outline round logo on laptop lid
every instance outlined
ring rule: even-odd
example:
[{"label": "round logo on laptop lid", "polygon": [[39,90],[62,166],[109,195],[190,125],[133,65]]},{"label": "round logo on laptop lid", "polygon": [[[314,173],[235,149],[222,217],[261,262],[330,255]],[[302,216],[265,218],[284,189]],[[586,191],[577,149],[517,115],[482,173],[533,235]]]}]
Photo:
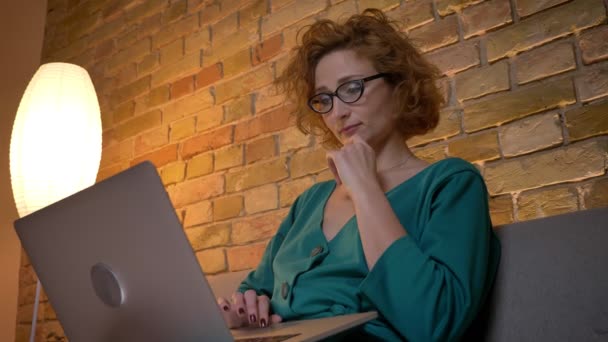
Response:
[{"label": "round logo on laptop lid", "polygon": [[93,287],[96,294],[102,302],[111,307],[119,307],[124,301],[124,293],[116,276],[108,266],[102,263],[96,263],[91,269],[91,278]]}]

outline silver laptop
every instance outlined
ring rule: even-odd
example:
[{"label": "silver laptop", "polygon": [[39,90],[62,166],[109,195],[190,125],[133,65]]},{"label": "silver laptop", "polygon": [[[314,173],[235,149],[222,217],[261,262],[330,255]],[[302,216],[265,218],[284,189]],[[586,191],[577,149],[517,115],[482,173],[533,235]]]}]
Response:
[{"label": "silver laptop", "polygon": [[154,166],[148,162],[144,162],[78,193],[16,221],[15,228],[69,340],[73,342],[118,341],[227,341],[246,339],[252,341],[315,341],[347,330],[378,317],[376,312],[363,313],[315,320],[287,322],[265,328],[229,330],[226,326],[212,293]]}]

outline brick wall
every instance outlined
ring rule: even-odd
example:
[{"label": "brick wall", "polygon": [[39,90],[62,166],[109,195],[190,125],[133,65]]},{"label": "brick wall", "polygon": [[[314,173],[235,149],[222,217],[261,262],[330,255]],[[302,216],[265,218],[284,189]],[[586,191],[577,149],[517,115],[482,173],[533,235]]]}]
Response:
[{"label": "brick wall", "polygon": [[[372,6],[380,7],[400,23],[430,60],[437,64],[445,77],[439,82],[448,103],[441,113],[440,126],[433,132],[410,142],[417,155],[432,162],[452,155],[475,162],[485,177],[491,197],[493,223],[501,224],[608,205],[608,178],[606,174],[608,135],[608,32],[606,21],[607,0],[357,0],[242,0],[104,0],[49,0],[43,61],[70,61],[84,66],[91,74],[101,102],[104,133],[100,180],[147,159],[154,161],[204,271],[209,274],[253,268],[295,196],[317,181],[329,179],[324,153],[317,140],[298,133],[289,114],[292,109],[269,85],[286,64],[287,51],[296,44],[297,29],[321,18],[340,18]],[[26,339],[31,321],[35,276],[25,256],[21,270],[17,341]],[[63,334],[52,309],[44,297],[39,316],[38,340],[51,340]]]}]

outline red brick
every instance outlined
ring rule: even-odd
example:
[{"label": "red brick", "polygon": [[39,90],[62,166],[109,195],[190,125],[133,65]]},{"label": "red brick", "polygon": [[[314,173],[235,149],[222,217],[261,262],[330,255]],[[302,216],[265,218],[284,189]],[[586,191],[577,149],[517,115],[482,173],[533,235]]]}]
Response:
[{"label": "red brick", "polygon": [[511,56],[560,37],[571,34],[573,30],[579,30],[600,24],[606,17],[606,11],[602,0],[577,0],[543,12],[515,24],[487,35],[487,52],[488,60],[492,61],[507,56]]},{"label": "red brick", "polygon": [[163,46],[172,41],[176,39],[187,35],[192,32],[200,30],[198,24],[199,20],[197,15],[192,15],[166,26],[159,32],[153,37],[154,43],[154,47],[159,47]]},{"label": "red brick", "polygon": [[261,17],[268,13],[268,2],[265,0],[255,0],[250,4],[240,10],[239,17],[239,26],[246,26],[252,23],[255,23]]},{"label": "red brick", "polygon": [[238,142],[244,141],[265,133],[275,132],[287,128],[292,124],[291,119],[291,114],[295,108],[290,105],[283,106],[264,114],[257,116],[250,120],[238,123],[235,128],[235,141]]},{"label": "red brick", "polygon": [[212,220],[212,208],[211,201],[207,200],[186,207],[184,221],[184,227],[187,228],[198,225],[211,222]]},{"label": "red brick", "polygon": [[454,43],[458,42],[458,21],[456,15],[452,15],[441,20],[430,23],[415,29],[410,32],[409,36],[415,44],[422,52],[426,52],[432,50]]},{"label": "red brick", "polygon": [[248,93],[255,89],[260,88],[272,82],[273,78],[273,73],[271,67],[267,65],[263,65],[243,75],[226,82],[223,82],[217,85],[215,89],[216,99],[216,104],[220,104],[225,102],[228,100]]},{"label": "red brick", "polygon": [[554,75],[560,73],[575,69],[576,65],[573,48],[571,42],[557,42],[523,53],[516,58],[516,78],[518,83],[524,83]]},{"label": "red brick", "polygon": [[234,172],[226,173],[226,191],[231,192],[240,191],[252,188],[258,186],[282,180],[288,177],[286,162],[286,158],[284,157],[278,159],[266,162],[257,163],[247,168]]},{"label": "red brick", "polygon": [[197,252],[196,251],[196,256],[200,265],[202,269],[205,274],[213,274],[225,271],[227,267],[226,263],[226,259],[225,252],[223,248],[216,248],[214,249],[209,249]]},{"label": "red brick", "polygon": [[492,131],[488,131],[469,136],[462,139],[452,140],[448,143],[448,155],[462,158],[471,162],[486,161],[500,158],[500,153],[498,143],[498,136],[496,132]]},{"label": "red brick", "polygon": [[583,189],[583,196],[585,204],[585,208],[587,209],[608,207],[608,178],[602,178],[594,181],[589,184],[585,185]]},{"label": "red brick", "polygon": [[213,65],[203,68],[200,72],[196,74],[195,79],[196,89],[203,88],[218,81],[222,78],[222,72],[221,63],[216,63],[218,64]]},{"label": "red brick", "polygon": [[132,46],[115,54],[108,60],[107,65],[107,70],[110,72],[117,70],[119,67],[129,63],[139,61],[145,56],[149,54],[151,50],[151,43],[150,39],[143,39]]},{"label": "red brick", "polygon": [[223,63],[223,73],[224,77],[228,78],[241,73],[248,70],[252,68],[251,57],[251,51],[249,48],[236,53],[236,54],[225,59]]},{"label": "red brick", "polygon": [[561,124],[559,114],[554,112],[550,112],[545,114],[535,115],[531,117],[516,121],[510,124],[504,125],[499,128],[499,137],[504,157],[512,157],[548,148],[554,146],[563,144],[563,137]]},{"label": "red brick", "polygon": [[601,103],[585,106],[581,108],[570,110],[565,113],[566,124],[571,142],[572,141],[584,139],[595,136],[608,134],[608,100]]},{"label": "red brick", "polygon": [[177,153],[178,145],[176,144],[172,144],[164,147],[158,150],[145,154],[136,158],[131,161],[132,166],[144,161],[147,160],[151,161],[157,168],[159,168],[169,163],[177,160]]},{"label": "red brick", "polygon": [[211,26],[211,39],[214,45],[215,44],[229,37],[237,31],[238,19],[238,13],[235,12],[225,17],[216,23]]},{"label": "red brick", "polygon": [[114,106],[133,98],[146,92],[150,89],[150,76],[146,76],[132,83],[117,89],[112,93],[111,101],[111,105]]},{"label": "red brick", "polygon": [[314,181],[312,177],[304,177],[292,181],[284,182],[280,184],[279,191],[280,207],[285,207],[291,205],[296,199],[300,195],[314,184]]},{"label": "red brick", "polygon": [[485,67],[468,70],[455,76],[456,97],[461,101],[482,96],[496,92],[510,89],[509,76],[509,66],[506,59]]},{"label": "red brick", "polygon": [[437,11],[439,15],[444,16],[455,12],[459,12],[463,9],[467,7],[483,1],[484,0],[436,0],[436,5]]},{"label": "red brick", "polygon": [[193,250],[197,251],[213,247],[224,246],[229,242],[230,226],[229,224],[224,223],[222,224],[216,224],[211,226],[190,228],[185,230],[185,232]]},{"label": "red brick", "polygon": [[585,31],[580,37],[579,42],[582,54],[582,59],[585,64],[595,63],[596,62],[608,58],[608,25],[601,25],[600,27]]},{"label": "red brick", "polygon": [[250,216],[237,220],[233,224],[231,235],[231,242],[234,244],[246,244],[270,238],[274,236],[279,226],[287,214],[287,210],[280,210],[278,211],[273,211],[262,215]]},{"label": "red brick", "polygon": [[549,83],[543,83],[536,85],[527,87],[523,87],[511,92],[505,93],[465,106],[464,111],[464,127],[466,132],[471,132],[498,125],[508,122],[536,113],[573,103],[576,101],[571,79],[562,79]]},{"label": "red brick", "polygon": [[241,26],[238,31],[231,35],[229,39],[230,43],[228,44],[224,42],[215,43],[209,48],[203,49],[202,53],[203,57],[203,66],[206,67],[222,61],[228,57],[231,56],[244,49],[259,42],[259,25],[256,23],[252,23],[246,26]]},{"label": "red brick", "polygon": [[194,76],[188,76],[184,78],[171,84],[171,99],[176,99],[185,95],[192,93],[194,89]]},{"label": "red brick", "polygon": [[119,142],[127,138],[135,136],[143,132],[151,129],[160,126],[161,122],[161,114],[160,110],[155,110],[139,115],[133,118],[118,126],[114,130],[114,136]]},{"label": "red brick", "polygon": [[386,13],[388,17],[404,25],[406,29],[410,30],[417,27],[428,23],[434,20],[432,4],[432,0],[419,0],[412,2],[408,2],[405,6],[401,6],[391,11]]},{"label": "red brick", "polygon": [[200,52],[201,50],[209,48],[211,43],[210,38],[209,28],[205,27],[197,31],[185,36],[185,53],[189,54],[193,52]]},{"label": "red brick", "polygon": [[[342,1],[327,8],[327,10],[319,14],[318,17],[321,18],[339,22],[353,15],[358,13],[357,8],[357,4],[356,0],[348,0],[346,1]],[[360,6],[363,7],[360,2]],[[282,32],[285,33],[285,30]]]},{"label": "red brick", "polygon": [[604,62],[602,63],[593,65],[593,66],[585,69],[580,75],[575,78],[575,82],[580,99],[585,102],[591,101],[608,95],[608,62]]},{"label": "red brick", "polygon": [[224,179],[223,175],[213,174],[208,176],[197,178],[179,183],[174,186],[168,188],[167,191],[173,204],[176,209],[214,197],[224,193]]},{"label": "red brick", "polygon": [[279,137],[279,144],[280,153],[284,153],[293,150],[297,150],[297,149],[310,146],[312,139],[312,135],[306,135],[300,131],[297,127],[292,126],[280,132]]},{"label": "red brick", "polygon": [[176,40],[160,48],[160,63],[164,66],[172,64],[180,60],[184,55],[184,39],[180,37]]},{"label": "red brick", "polygon": [[135,111],[135,102],[131,101],[129,101],[117,106],[114,110],[112,114],[112,119],[115,124],[125,120],[133,116]]},{"label": "red brick", "polygon": [[171,163],[161,168],[160,173],[162,181],[165,186],[172,184],[178,183],[184,180],[185,168],[186,164],[180,161],[176,161],[178,162]]},{"label": "red brick", "polygon": [[327,151],[322,148],[317,148],[313,150],[301,150],[294,154],[290,161],[290,174],[292,179],[307,175],[316,173],[325,169],[328,167],[327,158]]},{"label": "red brick", "polygon": [[169,130],[169,126],[161,126],[161,127],[139,135],[135,138],[134,149],[135,155],[139,155],[150,151],[164,145],[168,144]]},{"label": "red brick", "polygon": [[200,2],[201,4],[197,4],[197,7],[191,5],[190,7],[200,8],[202,4],[205,7],[200,13],[200,21],[201,25],[207,25],[215,22],[219,20],[224,14],[221,10],[219,3],[212,3],[208,1],[204,0],[194,0],[193,2]]},{"label": "red brick", "polygon": [[244,194],[244,200],[245,210],[248,216],[257,213],[274,209],[278,208],[278,189],[276,184],[271,183],[271,184],[264,185],[247,191]]},{"label": "red brick", "polygon": [[317,13],[325,9],[327,5],[325,1],[306,0],[304,1],[295,1],[275,11],[273,6],[273,10],[274,13],[264,18],[262,22],[262,36],[264,39],[269,36],[285,27],[286,27],[302,19]]},{"label": "red brick", "polygon": [[102,154],[101,158],[100,167],[103,168],[119,162],[129,160],[133,155],[133,139],[128,139],[102,149]]},{"label": "red brick", "polygon": [[200,154],[193,157],[187,162],[186,175],[186,179],[190,179],[198,177],[209,174],[213,171],[213,154],[211,151],[206,153]]},{"label": "red brick", "polygon": [[282,45],[282,38],[283,40],[281,33],[267,39],[261,43],[256,46],[254,50],[253,61],[254,66],[258,64],[266,61],[277,55],[281,51]]},{"label": "red brick", "polygon": [[490,194],[495,195],[542,187],[549,185],[586,179],[605,174],[605,156],[607,149],[606,142],[598,141],[586,141],[565,147],[514,159],[495,163],[485,166],[484,175]]},{"label": "red brick", "polygon": [[197,135],[183,142],[181,153],[182,157],[186,159],[194,155],[211,150],[227,145],[233,142],[233,126],[226,126],[210,132]]},{"label": "red brick", "polygon": [[116,48],[115,45],[114,40],[107,40],[98,45],[95,50],[95,58],[99,60],[100,59],[104,59],[114,53]]},{"label": "red brick", "polygon": [[215,151],[215,162],[214,167],[215,171],[230,168],[243,165],[243,145],[232,145],[220,150]]},{"label": "red brick", "polygon": [[201,65],[200,54],[198,53],[194,53],[184,56],[183,58],[176,62],[169,65],[162,65],[162,67],[152,75],[151,84],[154,87],[176,80],[182,77],[193,73],[199,70]]},{"label": "red brick", "polygon": [[508,224],[514,222],[513,208],[513,204],[511,195],[505,195],[501,196],[491,197],[489,200],[490,213],[493,226]]},{"label": "red brick", "polygon": [[258,265],[266,248],[267,242],[262,242],[264,243],[260,243],[244,246],[234,247],[227,249],[227,256],[229,269],[231,272],[236,271],[244,270],[254,268]]},{"label": "red brick", "polygon": [[203,132],[216,127],[222,123],[224,114],[223,107],[219,106],[215,107],[212,107],[202,111],[197,117],[197,123],[196,132]]},{"label": "red brick", "polygon": [[176,120],[194,113],[198,113],[213,106],[213,97],[207,89],[194,92],[190,95],[180,98],[170,103],[163,108],[163,123],[170,123]]},{"label": "red brick", "polygon": [[162,20],[163,24],[171,23],[177,19],[181,18],[183,16],[187,13],[187,0],[179,0],[177,1],[172,1],[169,7],[163,11],[162,16]]},{"label": "red brick", "polygon": [[183,139],[191,136],[195,133],[196,125],[196,117],[192,116],[172,122],[170,125],[169,138],[171,142],[179,141]]},{"label": "red brick", "polygon": [[245,153],[246,163],[249,164],[263,159],[267,159],[276,156],[277,153],[276,148],[276,142],[274,136],[268,136],[263,138],[257,139],[246,144],[246,149]]},{"label": "red brick", "polygon": [[573,212],[578,210],[578,195],[576,189],[564,187],[559,188],[535,190],[521,193],[518,198],[517,203],[517,220],[522,221]]},{"label": "red brick", "polygon": [[163,26],[161,22],[161,13],[157,13],[157,14],[149,16],[143,19],[139,25],[137,30],[139,39],[155,35]]},{"label": "red brick", "polygon": [[452,75],[459,72],[480,64],[479,44],[474,41],[467,41],[467,42],[455,45],[426,54],[426,56],[430,62],[437,66],[444,75]]},{"label": "red brick", "polygon": [[215,221],[219,221],[228,219],[236,217],[241,215],[243,208],[243,195],[235,195],[233,196],[229,196],[217,198],[213,202],[214,211],[213,212],[213,217]]},{"label": "red brick", "polygon": [[462,24],[465,38],[467,38],[485,33],[489,30],[505,25],[512,22],[510,0],[490,0],[478,5],[467,8],[462,11]]},{"label": "red brick", "polygon": [[230,102],[224,105],[224,123],[228,123],[239,120],[243,118],[251,116],[253,108],[252,103],[252,96],[247,95]]},{"label": "red brick", "polygon": [[517,12],[520,17],[525,17],[535,13],[568,1],[569,0],[515,0],[516,8]]},{"label": "red brick", "polygon": [[[130,24],[132,23],[161,12],[161,10],[165,8],[167,1],[165,0],[149,0],[144,2],[140,5],[130,10],[125,13],[126,18]],[[136,4],[138,2],[131,2]]]}]

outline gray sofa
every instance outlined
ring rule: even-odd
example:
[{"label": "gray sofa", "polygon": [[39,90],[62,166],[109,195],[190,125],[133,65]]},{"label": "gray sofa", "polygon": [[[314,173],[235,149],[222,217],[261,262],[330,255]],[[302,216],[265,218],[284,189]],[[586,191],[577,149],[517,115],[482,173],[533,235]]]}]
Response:
[{"label": "gray sofa", "polygon": [[[502,226],[496,229],[502,245],[501,263],[492,293],[484,308],[463,340],[472,341],[608,341],[608,208],[600,208]],[[228,297],[249,271],[242,271],[207,277],[216,295]]]}]

